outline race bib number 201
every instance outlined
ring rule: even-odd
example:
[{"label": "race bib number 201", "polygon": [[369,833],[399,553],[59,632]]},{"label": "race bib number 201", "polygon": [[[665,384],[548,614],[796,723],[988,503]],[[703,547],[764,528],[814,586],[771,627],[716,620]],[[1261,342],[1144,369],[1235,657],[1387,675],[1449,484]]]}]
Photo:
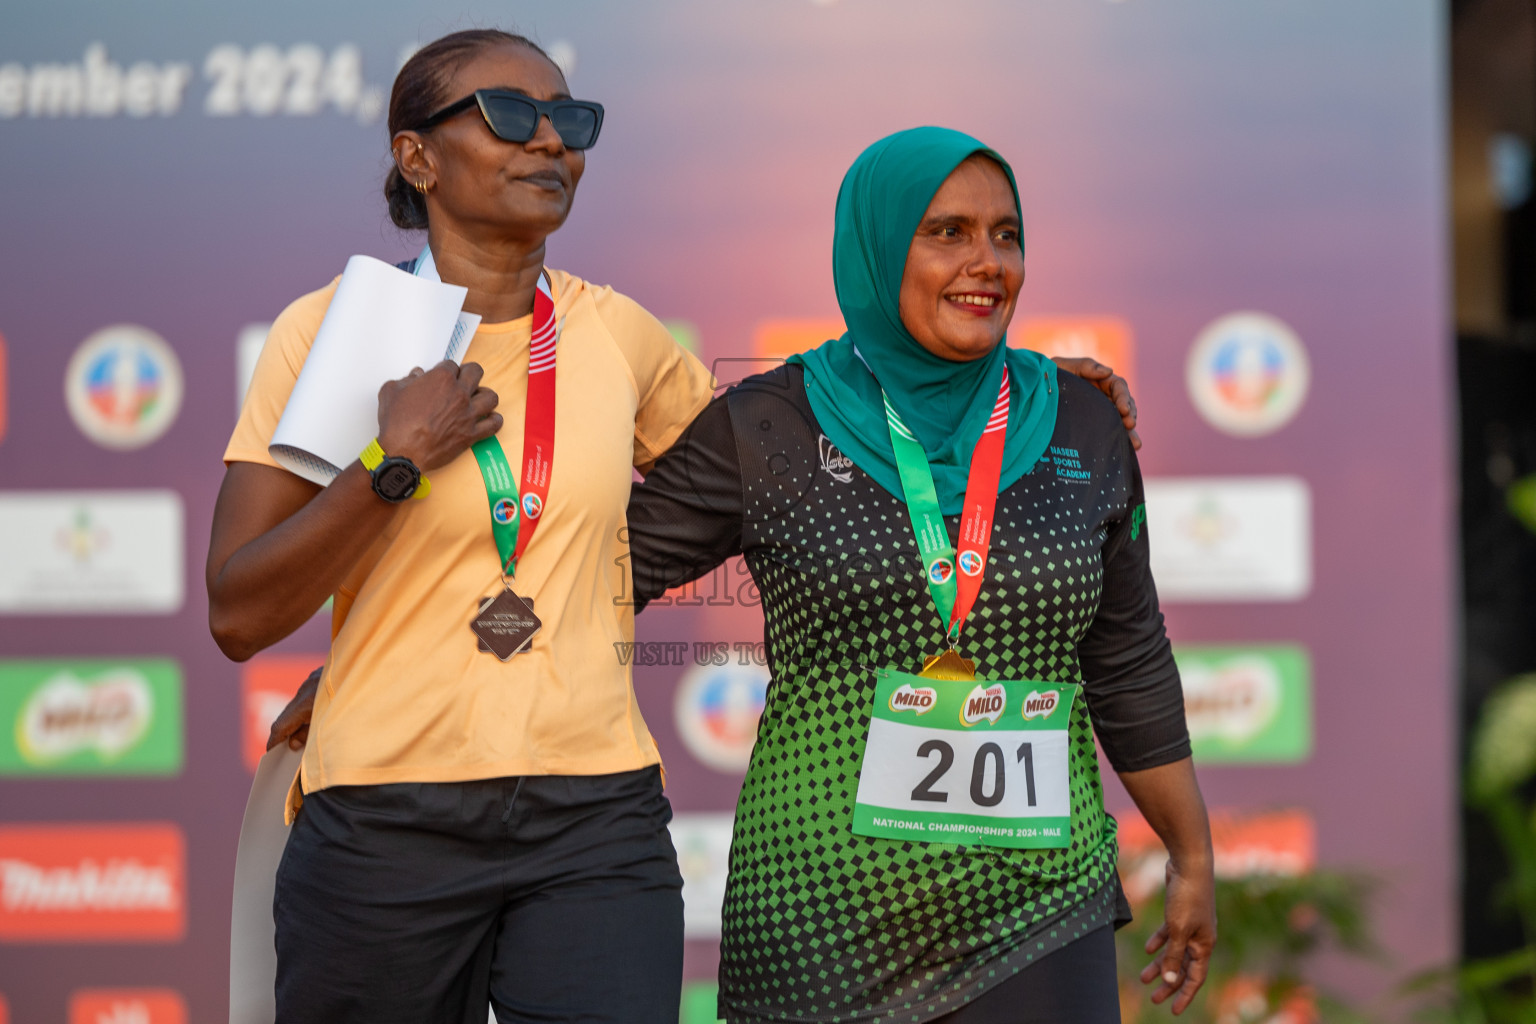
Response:
[{"label": "race bib number 201", "polygon": [[880,670],[854,810],[853,832],[867,836],[1012,848],[1060,848],[1070,845],[1069,722],[1079,686],[1035,681],[940,681],[891,670]]}]

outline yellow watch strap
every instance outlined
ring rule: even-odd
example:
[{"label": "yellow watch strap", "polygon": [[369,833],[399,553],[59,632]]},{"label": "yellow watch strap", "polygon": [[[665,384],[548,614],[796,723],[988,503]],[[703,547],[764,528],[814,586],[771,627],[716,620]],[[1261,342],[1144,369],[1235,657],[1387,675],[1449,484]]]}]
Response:
[{"label": "yellow watch strap", "polygon": [[366,469],[371,472],[378,467],[386,456],[377,438],[373,438],[360,455],[360,460]]},{"label": "yellow watch strap", "polygon": [[[374,438],[359,456],[361,462],[370,473],[378,467],[387,456],[376,437]],[[418,486],[411,498],[415,499],[422,499],[429,495],[432,486],[424,474],[420,478]]]}]

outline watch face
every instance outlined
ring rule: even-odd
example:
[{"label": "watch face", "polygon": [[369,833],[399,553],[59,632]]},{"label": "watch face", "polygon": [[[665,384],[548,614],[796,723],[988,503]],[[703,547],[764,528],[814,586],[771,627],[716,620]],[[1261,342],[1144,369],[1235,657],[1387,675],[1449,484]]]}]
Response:
[{"label": "watch face", "polygon": [[407,463],[387,463],[381,466],[375,479],[375,489],[382,497],[392,501],[404,500],[412,495],[418,486],[419,474]]}]

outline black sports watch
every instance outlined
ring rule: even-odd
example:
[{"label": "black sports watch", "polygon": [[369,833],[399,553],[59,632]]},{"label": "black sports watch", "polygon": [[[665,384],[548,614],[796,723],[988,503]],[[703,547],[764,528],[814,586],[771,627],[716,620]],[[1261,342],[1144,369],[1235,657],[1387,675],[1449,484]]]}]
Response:
[{"label": "black sports watch", "polygon": [[418,467],[408,458],[397,456],[386,456],[377,439],[374,439],[360,456],[360,461],[370,472],[373,491],[383,500],[393,503],[399,503],[413,497],[425,497],[430,488]]}]

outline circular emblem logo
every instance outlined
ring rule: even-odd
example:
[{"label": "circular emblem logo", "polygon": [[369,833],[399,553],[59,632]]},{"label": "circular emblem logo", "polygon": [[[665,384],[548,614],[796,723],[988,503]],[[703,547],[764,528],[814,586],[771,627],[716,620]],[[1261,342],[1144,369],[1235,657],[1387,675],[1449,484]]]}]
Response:
[{"label": "circular emblem logo", "polygon": [[928,571],[928,579],[935,584],[943,584],[952,578],[954,570],[953,563],[947,558],[940,557],[930,564]]},{"label": "circular emblem logo", "polygon": [[1304,403],[1309,385],[1310,372],[1306,352],[1298,336],[1279,319],[1260,313],[1236,313],[1218,319],[1199,334],[1190,350],[1186,365],[1186,384],[1193,404],[1204,419],[1217,429],[1240,438],[1271,434],[1291,421]]},{"label": "circular emblem logo", "polygon": [[505,525],[511,522],[516,514],[517,505],[510,499],[504,498],[497,501],[492,509],[493,518],[497,523]]},{"label": "circular emblem logo", "polygon": [[76,425],[89,439],[104,447],[125,450],[141,448],[155,441],[167,431],[178,415],[183,393],[183,380],[180,365],[171,347],[156,334],[141,326],[116,325],[94,333],[77,348],[66,369],[64,386],[67,408]]},{"label": "circular emblem logo", "polygon": [[765,666],[732,664],[724,666],[696,666],[683,676],[675,695],[675,721],[679,734],[690,753],[706,766],[721,772],[740,773],[747,767],[756,736],[759,719],[764,709],[769,673]]},{"label": "circular emblem logo", "polygon": [[978,552],[968,550],[960,554],[958,558],[958,566],[961,572],[969,576],[977,576],[982,570],[984,561]]},{"label": "circular emblem logo", "polygon": [[523,495],[522,504],[523,513],[530,519],[537,519],[540,515],[542,511],[542,503],[537,494],[531,493]]}]

